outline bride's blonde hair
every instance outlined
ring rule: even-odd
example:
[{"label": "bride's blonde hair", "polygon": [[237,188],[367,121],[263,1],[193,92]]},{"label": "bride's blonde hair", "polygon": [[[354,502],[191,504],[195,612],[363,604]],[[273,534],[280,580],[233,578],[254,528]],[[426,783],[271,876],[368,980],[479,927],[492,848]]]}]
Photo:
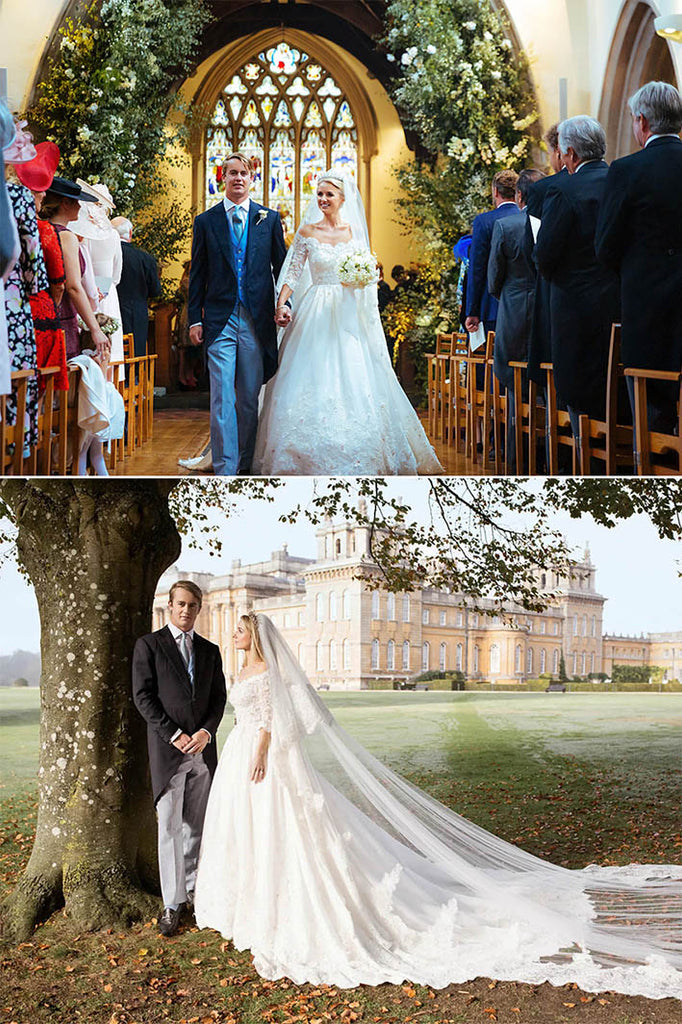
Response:
[{"label": "bride's blonde hair", "polygon": [[252,611],[241,616],[241,620],[250,634],[254,653],[259,661],[265,661],[258,628],[257,614]]}]

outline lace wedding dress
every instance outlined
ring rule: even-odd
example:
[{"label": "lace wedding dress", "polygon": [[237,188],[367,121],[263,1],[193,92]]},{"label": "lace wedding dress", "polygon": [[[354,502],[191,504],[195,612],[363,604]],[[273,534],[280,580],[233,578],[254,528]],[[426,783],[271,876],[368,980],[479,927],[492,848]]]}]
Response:
[{"label": "lace wedding dress", "polygon": [[[394,374],[378,309],[376,285],[349,287],[341,284],[338,267],[342,257],[352,250],[369,249],[361,200],[353,181],[347,179],[344,212],[352,231],[352,240],[334,245],[298,232],[277,283],[278,294],[285,283],[293,290],[293,321],[283,333],[279,351],[279,370],[266,386],[257,435],[253,467],[255,475],[406,475],[442,473],[442,468],[416,414]],[[303,223],[320,214],[313,200]]]},{"label": "lace wedding dress", "polygon": [[[343,731],[312,687],[284,640],[266,616],[257,617],[268,672],[236,681],[230,693],[237,721],[225,744],[211,790],[206,814],[195,896],[196,924],[216,929],[239,949],[251,948],[256,970],[265,978],[349,987],[406,981],[440,987],[482,976],[532,983],[575,983],[590,991],[614,990],[656,998],[682,995],[682,869],[666,866],[589,867],[575,872],[542,861],[472,824],[390,771]],[[264,781],[251,783],[250,774],[261,728],[272,732]]]}]

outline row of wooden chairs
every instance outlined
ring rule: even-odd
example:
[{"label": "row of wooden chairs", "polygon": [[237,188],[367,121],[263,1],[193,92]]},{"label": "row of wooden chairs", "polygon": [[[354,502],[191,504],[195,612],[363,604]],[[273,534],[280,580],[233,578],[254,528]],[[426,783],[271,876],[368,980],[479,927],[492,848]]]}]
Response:
[{"label": "row of wooden chairs", "polygon": [[[558,406],[552,363],[543,363],[545,405],[540,405],[537,382],[526,380],[527,362],[511,362],[515,411],[513,433],[507,438],[507,396],[493,372],[494,332],[490,332],[483,348],[471,352],[467,334],[437,334],[435,351],[427,354],[428,428],[431,438],[442,441],[473,462],[500,474],[509,472],[513,447],[517,472],[538,473],[538,449],[546,449],[546,472],[556,476],[562,465],[576,475],[590,475],[595,467],[606,474],[677,475],[682,471],[682,374],[640,369],[624,369],[620,361],[620,325],[612,325],[606,390],[606,409],[604,421],[584,415],[579,418],[579,435],[575,439],[568,414]],[[647,418],[647,380],[674,382],[680,389],[678,433],[666,434],[649,430]],[[618,397],[626,378],[633,379],[635,414],[635,425],[619,421]]]},{"label": "row of wooden chairs", "polygon": [[[37,371],[46,384],[38,416],[38,442],[27,450],[25,446],[24,425],[27,404],[28,382],[34,375],[32,370],[17,371],[11,375],[17,410],[14,425],[8,426],[6,417],[7,396],[0,396],[0,475],[66,475],[78,450],[78,392],[80,381],[80,368],[69,368],[69,390],[55,393],[54,383],[59,367],[49,367]],[[118,463],[150,440],[153,434],[154,388],[156,355],[135,356],[126,354],[132,352],[132,335],[124,336],[124,359],[112,364],[117,389],[123,398],[126,416],[126,436],[109,444],[109,469],[113,470]]]}]

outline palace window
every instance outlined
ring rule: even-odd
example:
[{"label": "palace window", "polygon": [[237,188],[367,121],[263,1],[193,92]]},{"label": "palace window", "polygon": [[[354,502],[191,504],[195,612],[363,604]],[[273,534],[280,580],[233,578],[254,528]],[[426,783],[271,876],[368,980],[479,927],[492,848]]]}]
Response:
[{"label": "palace window", "polygon": [[493,644],[490,649],[490,674],[500,674],[500,648],[498,644]]},{"label": "palace window", "polygon": [[348,590],[344,590],[342,596],[342,615],[344,620],[351,620],[351,604],[350,593]]},{"label": "palace window", "polygon": [[319,640],[316,645],[316,669],[319,673],[324,667],[323,660],[323,643]]},{"label": "palace window", "polygon": [[344,670],[349,670],[351,667],[351,651],[350,642],[347,638],[343,640],[342,648],[343,664]]},{"label": "palace window", "polygon": [[592,615],[591,622],[591,636],[594,637],[596,636],[596,617]]},{"label": "palace window", "polygon": [[387,597],[387,619],[390,621],[395,621],[396,617],[395,602],[395,593],[389,593]]},{"label": "palace window", "polygon": [[409,641],[404,641],[402,647],[402,664],[403,670],[410,670],[410,646]]},{"label": "palace window", "polygon": [[517,644],[515,648],[515,664],[514,669],[515,673],[521,673],[522,669],[522,648],[520,644]]},{"label": "palace window", "polygon": [[447,610],[440,610],[439,615],[439,625],[443,626],[447,625]]},{"label": "palace window", "polygon": [[331,640],[329,644],[329,666],[330,670],[335,671],[337,667],[336,644],[335,640]]},{"label": "palace window", "polygon": [[372,604],[371,615],[372,619],[380,619],[380,596],[378,591],[372,591]]},{"label": "palace window", "polygon": [[429,624],[429,609],[425,608],[424,608],[422,612],[422,622],[425,626]]},{"label": "palace window", "polygon": [[441,643],[439,650],[439,669],[441,672],[445,672],[447,665],[447,647],[445,643]]},{"label": "palace window", "polygon": [[324,621],[324,598],[322,594],[318,593],[316,597],[316,620],[319,622]]},{"label": "palace window", "polygon": [[402,600],[402,622],[410,622],[410,598],[408,594],[404,594]]},{"label": "palace window", "polygon": [[430,646],[428,642],[424,642],[422,646],[422,671],[429,671],[429,664]]},{"label": "palace window", "polygon": [[480,649],[478,645],[475,645],[473,651],[473,671],[476,675],[479,671],[480,657]]},{"label": "palace window", "polygon": [[338,617],[337,602],[337,598],[336,593],[332,591],[329,596],[329,615],[330,621],[336,621]]},{"label": "palace window", "polygon": [[560,660],[560,653],[559,649],[555,649],[553,654],[552,669],[553,674],[557,674],[559,672]]},{"label": "palace window", "polygon": [[387,670],[395,670],[395,644],[393,640],[389,640],[387,647]]},{"label": "palace window", "polygon": [[527,651],[527,673],[530,674],[533,672],[533,649],[529,647]]},{"label": "palace window", "polygon": [[455,665],[456,671],[462,671],[463,665],[463,646],[460,642],[456,647],[456,660]]},{"label": "palace window", "polygon": [[216,102],[211,121],[206,131],[205,209],[221,200],[224,195],[221,166],[224,158],[230,151],[242,151],[251,159],[255,169],[251,195],[254,200],[279,211],[284,222],[285,234],[291,234],[297,228],[306,203],[313,193],[316,176],[329,166],[357,176],[358,138],[356,119],[347,97],[331,75],[312,55],[282,42],[255,55],[240,68],[224,86]]},{"label": "palace window", "polygon": [[541,675],[546,672],[546,651],[543,647],[540,652],[540,666],[539,671]]},{"label": "palace window", "polygon": [[371,646],[371,668],[376,671],[379,667],[379,639],[373,639]]},{"label": "palace window", "polygon": [[463,613],[460,611],[458,611],[456,617],[456,624],[459,628],[463,625]]}]

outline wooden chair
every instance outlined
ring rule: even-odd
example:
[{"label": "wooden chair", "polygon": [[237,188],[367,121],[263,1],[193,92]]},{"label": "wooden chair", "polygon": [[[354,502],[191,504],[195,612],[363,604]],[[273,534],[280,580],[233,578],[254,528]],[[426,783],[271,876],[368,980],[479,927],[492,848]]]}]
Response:
[{"label": "wooden chair", "polygon": [[[624,372],[625,376],[633,380],[635,419],[634,429],[635,445],[635,461],[637,476],[659,475],[680,475],[682,471],[682,372],[659,371],[647,369],[628,368]],[[677,384],[679,388],[678,405],[677,434],[670,434],[650,430],[648,426],[647,381],[666,381]]]},{"label": "wooden chair", "polygon": [[[509,440],[509,444],[514,446],[516,470],[516,475],[524,474],[524,451],[527,451],[527,475],[537,475],[537,445],[545,439],[544,407],[538,404],[538,390],[537,383],[524,377],[527,372],[527,362],[513,361],[509,364],[513,371],[514,408],[515,412],[513,436]],[[527,398],[523,399],[524,381],[526,379]],[[507,467],[511,461],[507,455]]]},{"label": "wooden chair", "polygon": [[548,475],[557,475],[559,468],[559,447],[565,447],[571,450],[572,456],[572,474],[577,476],[577,447],[574,441],[573,433],[568,412],[558,409],[557,400],[552,363],[542,363],[540,368],[546,372],[546,397],[547,407],[546,411],[547,427],[549,434],[548,443],[549,455]]},{"label": "wooden chair", "polygon": [[610,476],[625,472],[632,472],[634,459],[633,452],[633,428],[631,424],[618,423],[618,396],[624,380],[624,370],[620,360],[621,324],[613,324],[611,334],[606,389],[606,402],[605,417],[603,421],[592,418],[584,414],[579,417],[579,436],[578,440],[579,458],[578,472],[582,475],[591,475],[591,460],[595,458],[604,461],[606,475]]},{"label": "wooden chair", "polygon": [[52,452],[58,440],[54,433],[54,429],[57,419],[57,411],[55,407],[55,379],[61,368],[55,367],[40,368],[38,372],[40,377],[45,381],[45,387],[42,395],[37,419],[38,443],[31,453],[28,466],[23,467],[31,475],[38,475],[49,476],[52,471]]},{"label": "wooden chair", "polygon": [[492,382],[493,389],[492,404],[493,436],[493,458],[496,475],[506,474],[508,470],[508,445],[513,439],[507,437],[507,415],[508,401],[507,394],[497,377],[493,371]]},{"label": "wooden chair", "polygon": [[[492,423],[492,401],[493,397],[491,385],[494,338],[494,331],[488,333],[485,346],[469,354],[468,379],[467,420],[465,455],[476,464],[480,461],[484,466],[488,458],[489,434]],[[481,440],[481,460],[477,449],[479,429],[479,423]],[[479,386],[477,379],[481,375],[483,379],[483,387]],[[482,374],[477,374],[477,367],[482,367]]]},{"label": "wooden chair", "polygon": [[469,350],[469,337],[467,333],[457,333],[452,335],[452,345],[446,377],[443,383],[445,414],[441,431],[443,438],[458,451],[464,451],[467,408],[467,393]]},{"label": "wooden chair", "polygon": [[16,414],[15,423],[11,426],[7,424],[7,400],[9,396],[0,395],[0,475],[12,475],[21,476],[23,472],[23,465],[24,439],[28,381],[34,376],[34,370],[28,369],[11,373],[12,390],[16,399]]},{"label": "wooden chair", "polygon": [[427,392],[428,414],[428,433],[432,439],[441,436],[438,432],[443,422],[443,385],[448,369],[448,360],[452,349],[453,335],[437,333],[435,352],[424,354],[427,361]]}]

